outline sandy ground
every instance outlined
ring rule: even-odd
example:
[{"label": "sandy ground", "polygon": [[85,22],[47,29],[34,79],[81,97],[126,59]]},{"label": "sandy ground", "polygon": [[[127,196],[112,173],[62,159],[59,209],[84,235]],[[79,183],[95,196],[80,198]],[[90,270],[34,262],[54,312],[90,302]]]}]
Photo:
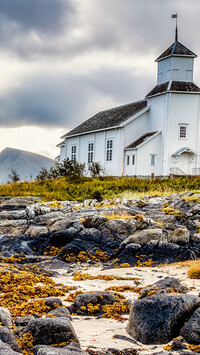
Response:
[{"label": "sandy ground", "polygon": [[[172,264],[159,267],[148,267],[138,268],[134,267],[126,268],[121,268],[105,270],[102,265],[92,266],[77,265],[73,268],[69,268],[69,266],[63,267],[54,265],[54,270],[58,272],[58,276],[53,278],[54,280],[68,286],[76,286],[78,290],[82,290],[83,292],[92,291],[104,291],[107,287],[124,285],[144,287],[153,283],[164,277],[172,276],[178,279],[182,284],[190,289],[189,293],[198,295],[200,291],[200,281],[187,278],[187,266],[182,267],[177,264]],[[120,322],[116,320],[101,318],[94,316],[72,316],[72,323],[79,339],[82,349],[86,350],[89,346],[95,350],[99,349],[116,348],[121,350],[127,348],[135,348],[139,350],[144,354],[150,354],[157,351],[163,350],[163,346],[159,345],[147,346],[136,341],[126,333],[126,328],[128,321],[128,315],[127,320]],[[112,275],[138,278],[138,281],[128,280],[119,280],[107,281],[95,279],[96,280],[73,281],[73,273],[78,271],[95,276],[100,274],[103,275]],[[122,292],[125,298],[132,301],[138,298],[138,294],[133,292]],[[63,302],[66,306],[71,303]]]}]

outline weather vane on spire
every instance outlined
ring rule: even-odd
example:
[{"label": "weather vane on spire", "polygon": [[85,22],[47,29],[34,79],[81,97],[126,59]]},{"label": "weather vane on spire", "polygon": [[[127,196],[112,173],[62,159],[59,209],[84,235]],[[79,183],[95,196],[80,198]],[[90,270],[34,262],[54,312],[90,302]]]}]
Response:
[{"label": "weather vane on spire", "polygon": [[177,43],[178,39],[178,32],[177,19],[178,16],[177,13],[176,14],[172,14],[172,18],[174,19],[175,17],[176,21],[176,25],[175,36],[175,40]]}]

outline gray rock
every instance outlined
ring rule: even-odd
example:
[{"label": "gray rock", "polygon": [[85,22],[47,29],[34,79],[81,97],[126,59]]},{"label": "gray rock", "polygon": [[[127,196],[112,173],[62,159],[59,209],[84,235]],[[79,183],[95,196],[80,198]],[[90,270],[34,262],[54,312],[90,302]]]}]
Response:
[{"label": "gray rock", "polygon": [[85,228],[98,228],[101,224],[106,222],[106,217],[99,215],[93,215],[86,217],[83,224],[84,224]]},{"label": "gray rock", "polygon": [[91,292],[87,293],[81,294],[76,297],[75,302],[71,305],[70,310],[70,312],[74,313],[75,312],[78,314],[83,315],[88,314],[86,310],[81,309],[82,305],[86,306],[90,303],[94,305],[99,305],[99,310],[92,315],[102,313],[102,306],[108,304],[112,304],[116,302],[119,302],[119,298],[115,297],[115,296],[105,292]]},{"label": "gray rock", "polygon": [[58,307],[57,305],[62,306],[62,302],[60,298],[56,297],[47,297],[46,299],[45,297],[46,303],[46,305],[52,309],[50,310],[52,310]]},{"label": "gray rock", "polygon": [[0,354],[3,355],[19,355],[19,353],[21,354],[21,352],[19,352],[13,351],[10,346],[6,344],[0,340]]},{"label": "gray rock", "polygon": [[165,294],[174,292],[181,293],[187,293],[185,292],[189,290],[185,287],[181,286],[181,283],[180,285],[179,281],[172,277],[167,277],[163,279],[158,281],[150,286],[143,288],[143,289],[140,294],[140,298],[146,297],[150,293],[151,296],[152,294],[152,290],[154,293],[154,295],[162,293],[166,293]]},{"label": "gray rock", "polygon": [[34,320],[34,317],[32,316],[27,316],[23,317],[17,317],[15,320],[15,325],[17,326],[24,327],[32,320]]},{"label": "gray rock", "polygon": [[8,219],[6,220],[13,219],[23,219],[27,218],[27,216],[25,212],[26,211],[20,210],[18,211],[4,211],[0,212],[0,220],[4,220]]},{"label": "gray rock", "polygon": [[0,307],[0,321],[3,326],[7,326],[8,327],[12,325],[12,320],[10,312],[7,308],[3,307]]},{"label": "gray rock", "polygon": [[12,198],[1,205],[1,207],[2,207],[7,209],[8,208],[25,208],[29,205],[34,203],[35,202],[35,198],[30,198],[14,197],[16,198]]},{"label": "gray rock", "polygon": [[33,355],[79,355],[84,353],[78,348],[59,348],[48,346],[36,346],[30,350],[35,354]]},{"label": "gray rock", "polygon": [[42,319],[41,318],[32,320],[23,330],[20,336],[22,336],[26,333],[31,332],[33,337],[33,345],[44,345],[59,344],[65,342],[69,342],[72,340],[79,344],[79,342],[71,323],[68,318],[57,317],[49,319],[48,318]]},{"label": "gray rock", "polygon": [[193,314],[196,308],[200,307],[200,298],[192,295],[183,295],[172,294],[168,295],[160,295],[148,297],[133,302],[129,318],[129,322],[127,328],[127,332],[134,338],[145,344],[158,344],[167,343],[178,335],[186,319]]},{"label": "gray rock", "polygon": [[70,313],[68,309],[64,307],[59,307],[55,308],[55,309],[51,311],[46,314],[46,318],[51,318],[52,316],[57,317],[66,317],[70,319],[71,319],[71,317]]},{"label": "gray rock", "polygon": [[43,235],[44,238],[45,234],[48,238],[48,228],[44,226],[41,226],[33,225],[31,226],[26,230],[25,235],[29,237],[29,239],[33,239],[38,236],[41,235]]},{"label": "gray rock", "polygon": [[156,229],[151,228],[153,229],[145,229],[134,234],[125,239],[123,243],[124,246],[131,243],[138,244],[139,244],[142,246],[153,240],[163,241],[163,234],[162,229],[154,228]]},{"label": "gray rock", "polygon": [[20,351],[20,349],[14,336],[10,329],[9,329],[6,327],[0,326],[0,340],[6,344],[10,346],[11,349],[19,353]]},{"label": "gray rock", "polygon": [[183,245],[189,243],[190,235],[190,234],[187,228],[182,226],[178,228],[170,234],[169,235],[167,239],[168,242],[171,243],[179,244]]},{"label": "gray rock", "polygon": [[200,308],[198,308],[193,314],[189,321],[185,323],[180,333],[183,337],[188,343],[197,345],[200,344]]}]

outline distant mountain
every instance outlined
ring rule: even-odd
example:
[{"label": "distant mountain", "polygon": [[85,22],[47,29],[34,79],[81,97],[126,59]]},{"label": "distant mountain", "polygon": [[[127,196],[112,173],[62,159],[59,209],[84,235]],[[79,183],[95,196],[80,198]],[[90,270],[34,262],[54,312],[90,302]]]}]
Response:
[{"label": "distant mountain", "polygon": [[30,177],[35,178],[43,166],[48,169],[55,164],[54,160],[41,155],[21,150],[17,149],[9,148],[5,148],[0,154],[0,183],[8,182],[8,176],[11,172],[12,169],[16,169],[17,172],[20,176],[20,180],[26,180],[24,179],[30,180]]}]

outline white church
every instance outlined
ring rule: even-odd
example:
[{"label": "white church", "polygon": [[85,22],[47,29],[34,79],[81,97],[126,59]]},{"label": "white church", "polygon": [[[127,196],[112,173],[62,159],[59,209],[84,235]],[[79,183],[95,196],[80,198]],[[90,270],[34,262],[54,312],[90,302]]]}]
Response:
[{"label": "white church", "polygon": [[59,162],[68,158],[81,163],[85,163],[86,169],[91,162],[99,162],[107,175],[120,176],[153,176],[186,175],[200,175],[200,88],[193,81],[193,75],[194,59],[198,56],[179,42],[176,34],[175,42],[156,59],[157,65],[157,84],[146,96],[143,100],[102,111],[90,118],[61,137],[62,141],[58,146],[60,150]]}]

